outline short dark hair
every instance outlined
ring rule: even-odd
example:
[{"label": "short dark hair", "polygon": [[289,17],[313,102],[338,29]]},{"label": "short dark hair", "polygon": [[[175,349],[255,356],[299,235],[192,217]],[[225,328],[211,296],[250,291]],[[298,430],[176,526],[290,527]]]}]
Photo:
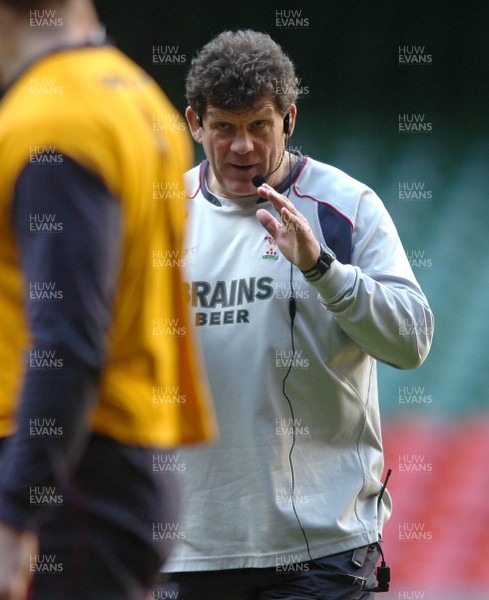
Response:
[{"label": "short dark hair", "polygon": [[297,98],[298,93],[294,65],[278,44],[267,34],[249,30],[223,31],[206,45],[192,61],[186,84],[187,101],[192,109],[201,116],[209,105],[226,110],[246,109],[253,107],[260,99],[271,97],[281,113],[285,114]]}]

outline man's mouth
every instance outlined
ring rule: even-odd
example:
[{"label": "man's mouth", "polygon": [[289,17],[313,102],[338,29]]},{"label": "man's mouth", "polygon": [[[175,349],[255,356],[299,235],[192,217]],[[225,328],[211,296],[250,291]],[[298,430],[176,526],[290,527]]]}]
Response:
[{"label": "man's mouth", "polygon": [[231,167],[236,169],[239,171],[247,172],[254,168],[256,166],[255,164],[247,165],[242,165],[231,163],[229,163]]}]

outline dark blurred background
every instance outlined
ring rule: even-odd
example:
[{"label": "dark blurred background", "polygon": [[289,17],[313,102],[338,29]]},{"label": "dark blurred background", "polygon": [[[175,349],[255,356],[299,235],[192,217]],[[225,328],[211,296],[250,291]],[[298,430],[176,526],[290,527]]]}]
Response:
[{"label": "dark blurred background", "polygon": [[[379,133],[392,134],[391,121],[397,122],[398,112],[425,112],[442,127],[453,135],[479,132],[483,116],[487,127],[488,52],[487,44],[488,8],[482,1],[424,2],[401,0],[343,0],[315,2],[261,2],[254,0],[221,7],[209,0],[172,2],[161,0],[120,0],[116,3],[100,0],[97,4],[109,31],[124,50],[147,69],[162,84],[177,107],[184,108],[183,83],[189,62],[200,47],[223,29],[250,28],[268,32],[286,51],[296,64],[298,76],[310,90],[300,106],[305,114],[317,114],[319,130],[316,135],[327,137],[332,127],[336,129],[339,117],[353,115],[370,116],[379,128]],[[399,46],[421,46],[433,58],[429,68],[400,68],[398,60]],[[153,64],[153,46],[178,46],[178,54],[187,61],[167,66]],[[285,23],[294,14],[295,24]]]},{"label": "dark blurred background", "polygon": [[[402,372],[380,365],[380,390],[387,463],[394,470],[390,485],[396,509],[385,533],[385,549],[393,570],[392,590],[384,599],[460,600],[487,599],[489,576],[484,557],[489,556],[489,342],[489,286],[488,199],[489,101],[488,4],[482,1],[422,2],[403,0],[319,0],[315,2],[260,2],[256,0],[219,6],[216,2],[146,0],[109,2],[98,1],[100,15],[118,45],[156,78],[182,113],[185,107],[184,81],[192,56],[212,37],[224,29],[249,28],[267,32],[284,48],[296,65],[301,93],[298,124],[291,142],[293,148],[340,168],[371,186],[381,197],[395,221],[415,273],[431,303],[436,319],[435,340],[428,361],[417,371]],[[399,123],[421,122],[420,131],[409,131]]]}]

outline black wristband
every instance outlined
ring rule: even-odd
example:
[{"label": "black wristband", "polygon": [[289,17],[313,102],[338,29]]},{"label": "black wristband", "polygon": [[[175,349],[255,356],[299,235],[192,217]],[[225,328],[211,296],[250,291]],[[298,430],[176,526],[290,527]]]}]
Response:
[{"label": "black wristband", "polygon": [[307,281],[314,282],[320,279],[329,269],[331,265],[337,257],[332,250],[328,246],[320,245],[320,254],[318,259],[315,265],[310,269],[302,272]]}]

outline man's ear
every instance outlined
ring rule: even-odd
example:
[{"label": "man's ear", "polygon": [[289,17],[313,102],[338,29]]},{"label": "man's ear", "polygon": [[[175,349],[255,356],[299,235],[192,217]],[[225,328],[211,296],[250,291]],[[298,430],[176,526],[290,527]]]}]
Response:
[{"label": "man's ear", "polygon": [[289,107],[288,113],[290,116],[288,137],[290,138],[292,136],[295,126],[297,115],[297,107],[294,103]]},{"label": "man's ear", "polygon": [[198,143],[202,144],[202,134],[201,117],[197,115],[189,105],[185,112],[185,116],[188,123],[191,134],[194,140]]}]

